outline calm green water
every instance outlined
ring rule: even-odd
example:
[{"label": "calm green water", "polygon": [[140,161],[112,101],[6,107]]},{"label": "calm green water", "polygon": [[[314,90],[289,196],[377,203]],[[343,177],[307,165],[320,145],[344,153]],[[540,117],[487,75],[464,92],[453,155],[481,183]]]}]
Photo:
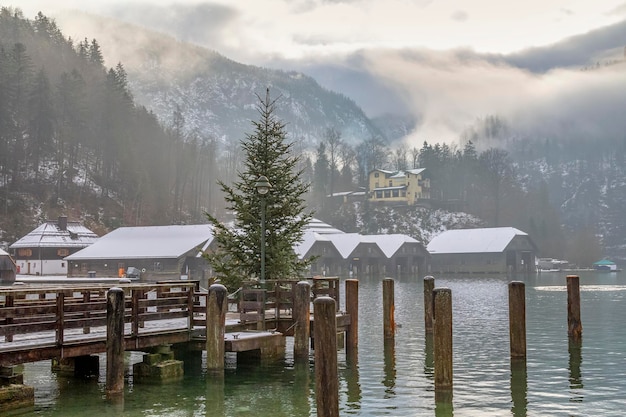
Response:
[{"label": "calm green water", "polygon": [[[623,322],[626,315],[626,276],[622,273],[592,273],[580,272],[583,336],[582,349],[568,348],[565,273],[552,273],[514,278],[526,281],[527,333],[528,355],[526,368],[512,372],[509,356],[508,323],[508,277],[436,278],[436,286],[451,288],[453,301],[454,390],[451,404],[435,404],[432,369],[432,357],[423,330],[423,291],[421,278],[402,278],[395,281],[395,318],[399,326],[394,347],[385,347],[382,338],[382,285],[380,279],[360,279],[360,339],[358,366],[347,365],[343,352],[339,352],[340,414],[344,416],[615,416],[626,414],[626,327]],[[235,365],[233,357],[228,359],[229,368],[221,381],[202,373],[200,365],[187,371],[184,381],[167,385],[135,385],[129,377],[123,405],[109,405],[104,398],[104,371],[98,380],[84,381],[59,377],[50,372],[50,362],[26,365],[25,382],[35,387],[36,403],[35,408],[15,415],[60,416],[256,416],[316,416],[313,366],[294,367],[291,356],[291,346],[288,341],[286,361],[278,366]],[[140,360],[139,355],[131,355],[129,363]]]}]

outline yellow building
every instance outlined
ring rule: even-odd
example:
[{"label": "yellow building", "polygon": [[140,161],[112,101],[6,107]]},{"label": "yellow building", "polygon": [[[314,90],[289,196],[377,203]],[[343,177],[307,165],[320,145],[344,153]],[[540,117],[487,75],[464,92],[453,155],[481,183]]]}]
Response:
[{"label": "yellow building", "polygon": [[426,177],[425,168],[402,171],[391,171],[379,169],[374,170],[369,173],[368,190],[368,198],[370,202],[400,205],[414,205],[426,203],[430,198],[430,179]]}]

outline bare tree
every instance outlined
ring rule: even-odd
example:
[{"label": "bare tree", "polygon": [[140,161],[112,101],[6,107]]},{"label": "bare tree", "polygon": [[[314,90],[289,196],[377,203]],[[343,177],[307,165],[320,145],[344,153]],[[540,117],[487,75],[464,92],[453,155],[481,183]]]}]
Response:
[{"label": "bare tree", "polygon": [[341,133],[334,128],[330,127],[326,129],[324,136],[324,140],[327,146],[328,160],[330,172],[329,178],[330,182],[329,187],[329,194],[333,194],[335,190],[336,177],[339,172],[338,168],[339,156],[339,152],[343,142],[341,138]]}]

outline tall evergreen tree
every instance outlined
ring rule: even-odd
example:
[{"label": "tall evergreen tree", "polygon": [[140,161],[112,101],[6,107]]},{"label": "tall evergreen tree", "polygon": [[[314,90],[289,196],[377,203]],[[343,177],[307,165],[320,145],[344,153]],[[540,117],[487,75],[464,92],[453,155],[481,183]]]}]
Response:
[{"label": "tall evergreen tree", "polygon": [[[225,196],[227,207],[235,216],[233,228],[221,223],[214,215],[206,214],[214,228],[215,238],[220,248],[215,252],[204,255],[224,284],[231,289],[239,288],[242,280],[260,275],[261,261],[261,217],[265,206],[265,270],[267,279],[297,278],[302,275],[311,260],[300,260],[294,250],[294,245],[301,241],[306,226],[312,218],[312,213],[306,211],[304,196],[310,186],[302,181],[302,171],[297,169],[300,155],[294,155],[293,142],[287,142],[285,125],[274,116],[276,100],[271,100],[268,88],[265,99],[259,98],[258,111],[261,119],[253,121],[254,131],[241,144],[245,155],[243,167],[233,185],[229,186],[222,181],[218,182]],[[266,176],[272,186],[271,191],[262,198],[257,192],[256,183],[259,176]]]}]

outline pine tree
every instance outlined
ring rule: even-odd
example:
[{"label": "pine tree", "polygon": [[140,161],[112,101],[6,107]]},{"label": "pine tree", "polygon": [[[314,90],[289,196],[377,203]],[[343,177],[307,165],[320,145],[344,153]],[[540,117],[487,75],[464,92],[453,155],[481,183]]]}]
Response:
[{"label": "pine tree", "polygon": [[[215,238],[220,248],[214,253],[207,253],[205,256],[224,285],[231,289],[237,289],[243,280],[260,275],[261,261],[261,218],[263,206],[265,204],[265,263],[266,279],[283,279],[300,277],[311,261],[299,259],[293,248],[303,237],[304,229],[312,217],[312,213],[306,212],[304,197],[309,185],[302,181],[302,171],[297,169],[301,155],[294,155],[293,143],[287,142],[285,124],[275,118],[276,100],[270,100],[269,89],[264,100],[259,97],[257,108],[261,119],[252,122],[255,130],[241,144],[245,155],[243,167],[233,185],[228,187],[222,180],[218,182],[224,194],[228,210],[234,212],[235,218],[232,228],[225,225],[207,212],[207,216],[214,228]],[[263,198],[256,192],[256,181],[261,176],[266,176],[272,186],[270,192]]]}]

